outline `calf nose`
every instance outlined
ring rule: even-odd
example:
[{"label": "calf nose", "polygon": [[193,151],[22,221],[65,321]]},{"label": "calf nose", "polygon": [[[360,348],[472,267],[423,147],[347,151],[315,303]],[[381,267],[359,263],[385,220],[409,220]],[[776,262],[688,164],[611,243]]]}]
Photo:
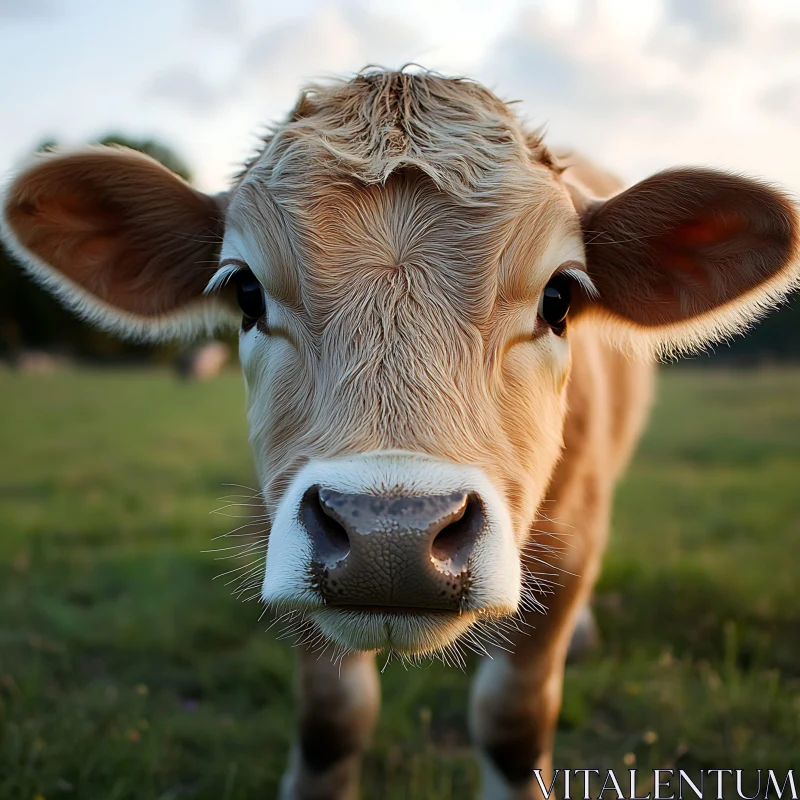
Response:
[{"label": "calf nose", "polygon": [[484,507],[477,495],[459,492],[445,495],[411,496],[394,496],[342,493],[326,488],[313,487],[305,493],[300,509],[300,517],[312,541],[314,581],[328,603],[343,606],[399,607],[458,610],[469,580],[469,558],[485,527]]}]

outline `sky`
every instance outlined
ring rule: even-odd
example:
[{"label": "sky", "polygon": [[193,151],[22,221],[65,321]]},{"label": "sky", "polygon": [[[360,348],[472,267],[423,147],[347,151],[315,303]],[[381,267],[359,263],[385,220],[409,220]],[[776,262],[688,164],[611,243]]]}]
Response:
[{"label": "sky", "polygon": [[191,165],[197,185],[208,191],[223,190],[242,161],[256,148],[259,134],[290,110],[304,82],[351,74],[371,63],[394,68],[411,61],[443,73],[476,78],[515,106],[531,126],[546,125],[548,143],[577,149],[631,182],[678,163],[716,166],[765,177],[800,193],[800,0],[401,0],[134,0],[0,0],[0,172],[6,174],[42,139],[72,144],[96,139],[111,131],[158,139],[172,146]]}]

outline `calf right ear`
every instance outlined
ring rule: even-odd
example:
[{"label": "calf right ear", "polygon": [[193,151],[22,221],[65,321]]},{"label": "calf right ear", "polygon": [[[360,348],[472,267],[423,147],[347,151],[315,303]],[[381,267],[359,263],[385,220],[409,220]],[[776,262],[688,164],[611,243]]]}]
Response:
[{"label": "calf right ear", "polygon": [[600,295],[586,306],[605,321],[612,339],[649,352],[668,354],[695,351],[742,330],[800,284],[800,218],[793,201],[787,195],[763,182],[713,170],[684,168],[660,173],[603,202],[587,203],[582,212],[588,271]]},{"label": "calf right ear", "polygon": [[142,340],[183,338],[224,326],[235,326],[239,316],[218,297],[205,297],[203,291],[216,269],[224,226],[224,210],[218,199],[198,192],[153,159],[135,151],[116,147],[90,147],[77,152],[41,154],[11,182],[3,200],[3,233],[7,245],[28,272],[70,308],[101,327],[127,337]]}]

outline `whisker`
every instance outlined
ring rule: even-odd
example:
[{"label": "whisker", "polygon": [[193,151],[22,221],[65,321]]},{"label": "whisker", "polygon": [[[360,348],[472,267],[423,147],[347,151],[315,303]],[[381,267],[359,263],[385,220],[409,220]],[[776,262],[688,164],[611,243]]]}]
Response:
[{"label": "whisker", "polygon": [[220,534],[212,538],[211,542],[226,537],[236,537],[237,534],[241,536],[251,536],[257,534],[250,533],[238,534],[238,532],[248,527],[258,524],[263,524],[264,520],[256,519],[254,520],[243,524],[228,532]]},{"label": "whisker", "polygon": [[249,564],[234,568],[218,575],[211,580],[217,580],[217,579],[245,569],[251,568],[260,561],[254,561]]},{"label": "whisker", "polygon": [[248,507],[264,509],[263,503],[236,503],[230,502],[209,513],[215,513],[231,508],[250,508]]},{"label": "whisker", "polygon": [[[267,537],[262,537],[257,542],[249,543],[247,542],[227,547],[204,550],[200,553],[206,554],[224,552],[235,550],[241,550],[244,548],[251,548],[257,544],[263,544],[267,541]],[[240,553],[224,557],[225,558],[237,557],[239,555],[243,555]]]},{"label": "whisker", "polygon": [[261,490],[246,485],[235,483],[222,483],[221,485],[225,487],[230,487],[243,489],[257,494]]}]

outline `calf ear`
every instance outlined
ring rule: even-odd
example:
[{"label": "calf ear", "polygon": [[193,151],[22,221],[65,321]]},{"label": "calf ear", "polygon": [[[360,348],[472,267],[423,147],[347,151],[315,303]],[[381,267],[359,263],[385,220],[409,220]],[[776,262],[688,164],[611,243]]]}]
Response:
[{"label": "calf ear", "polygon": [[582,212],[588,271],[600,294],[588,307],[606,318],[613,333],[636,345],[665,354],[696,350],[742,329],[773,306],[798,283],[798,216],[790,198],[761,182],[707,169],[678,169],[658,174],[607,200],[588,203]]},{"label": "calf ear", "polygon": [[11,182],[3,201],[3,231],[6,242],[32,276],[57,295],[66,305],[99,326],[129,337],[149,340],[185,337],[237,320],[235,314],[218,298],[205,297],[202,292],[216,269],[223,228],[223,211],[217,199],[198,192],[150,157],[125,148],[95,147],[72,153],[50,153],[41,155]]}]

